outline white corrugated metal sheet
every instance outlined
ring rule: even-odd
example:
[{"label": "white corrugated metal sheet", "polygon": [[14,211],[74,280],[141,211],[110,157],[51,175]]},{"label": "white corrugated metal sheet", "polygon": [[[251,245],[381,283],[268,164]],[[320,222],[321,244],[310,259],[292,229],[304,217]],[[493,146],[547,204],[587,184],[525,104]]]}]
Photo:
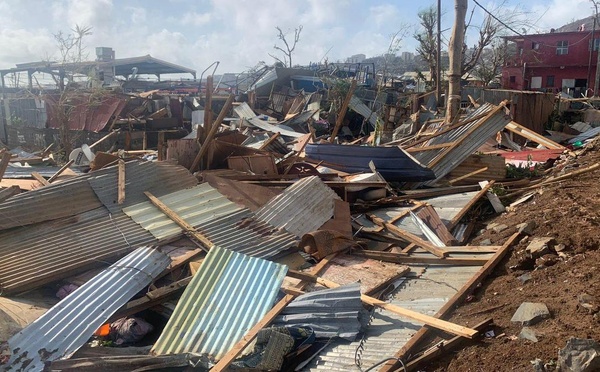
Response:
[{"label": "white corrugated metal sheet", "polygon": [[377,114],[370,110],[357,96],[352,96],[349,105],[351,109],[359,114],[369,121],[373,128],[375,128],[377,124]]},{"label": "white corrugated metal sheet", "polygon": [[132,297],[146,286],[169,265],[170,260],[167,255],[151,247],[143,247],[136,250],[96,276],[49,310],[42,316],[9,340],[8,344],[12,354],[7,364],[3,366],[5,371],[42,371],[45,362],[68,357],[81,347],[106,320]]},{"label": "white corrugated metal sheet", "polygon": [[244,103],[235,107],[234,111],[238,117],[244,119],[252,125],[261,129],[274,133],[279,133],[284,136],[297,138],[302,136],[306,134],[296,132],[271,124],[266,121],[261,120],[253,111],[248,105],[245,101]]},{"label": "white corrugated metal sheet", "polygon": [[276,227],[284,228],[289,232],[301,238],[305,234],[316,230],[333,217],[334,211],[334,200],[339,198],[337,194],[330,188],[323,183],[317,176],[311,176],[299,180],[271,200],[265,205],[255,212],[258,219]]},{"label": "white corrugated metal sheet", "polygon": [[287,271],[286,266],[255,258],[217,247],[213,247],[181,297],[169,321],[152,349],[152,353],[159,355],[192,352],[206,355],[213,360],[218,360],[240,340],[254,324],[260,320],[271,308]]},{"label": "white corrugated metal sheet", "polygon": [[[274,228],[270,225],[255,218],[252,212],[230,201],[206,182],[193,188],[177,192],[158,198],[166,205],[186,221],[206,236],[214,244],[238,252],[261,258],[271,258],[297,245],[296,237],[281,229]],[[149,202],[145,202],[124,209],[125,213],[160,240],[170,239],[182,234],[183,230],[157,208]]]}]

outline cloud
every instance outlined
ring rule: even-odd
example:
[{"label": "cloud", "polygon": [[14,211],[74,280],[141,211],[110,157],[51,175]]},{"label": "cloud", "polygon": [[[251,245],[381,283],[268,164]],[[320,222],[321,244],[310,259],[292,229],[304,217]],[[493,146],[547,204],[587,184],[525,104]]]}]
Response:
[{"label": "cloud", "polygon": [[181,23],[185,25],[190,25],[199,26],[208,24],[211,20],[211,14],[209,13],[205,13],[189,12],[191,13],[186,13],[180,20]]}]

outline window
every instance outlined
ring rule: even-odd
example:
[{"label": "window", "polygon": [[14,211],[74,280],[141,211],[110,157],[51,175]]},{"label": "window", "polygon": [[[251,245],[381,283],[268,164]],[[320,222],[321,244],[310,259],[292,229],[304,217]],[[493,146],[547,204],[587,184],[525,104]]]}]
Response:
[{"label": "window", "polygon": [[546,87],[554,87],[554,76],[547,76],[546,79]]},{"label": "window", "polygon": [[530,88],[533,89],[537,89],[541,88],[542,82],[542,78],[541,76],[531,77],[531,84]]},{"label": "window", "polygon": [[516,81],[516,76],[510,76],[509,78],[509,82],[511,83],[515,83]]},{"label": "window", "polygon": [[568,41],[559,41],[557,42],[556,53],[558,55],[564,55],[568,54]]},{"label": "window", "polygon": [[540,44],[536,42],[532,42],[532,49],[537,50],[540,48]]},{"label": "window", "polygon": [[[599,49],[600,43],[600,39],[596,39],[595,37],[593,45],[593,50],[596,51]],[[591,47],[591,39],[590,41],[590,49]]]}]

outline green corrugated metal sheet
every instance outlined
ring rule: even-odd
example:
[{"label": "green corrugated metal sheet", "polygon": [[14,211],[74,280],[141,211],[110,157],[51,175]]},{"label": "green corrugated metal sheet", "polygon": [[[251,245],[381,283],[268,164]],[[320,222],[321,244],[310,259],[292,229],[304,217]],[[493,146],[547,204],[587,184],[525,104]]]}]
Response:
[{"label": "green corrugated metal sheet", "polygon": [[218,247],[213,247],[181,297],[169,321],[152,349],[152,353],[158,355],[192,352],[207,355],[210,359],[218,360],[240,340],[252,326],[260,320],[271,308],[287,271],[287,266],[248,256]]}]

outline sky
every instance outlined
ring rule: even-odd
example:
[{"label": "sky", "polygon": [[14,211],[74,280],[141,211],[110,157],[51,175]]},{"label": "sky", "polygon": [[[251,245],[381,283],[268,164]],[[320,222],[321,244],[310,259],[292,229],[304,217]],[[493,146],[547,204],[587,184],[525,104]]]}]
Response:
[{"label": "sky", "polygon": [[[303,28],[294,56],[294,63],[305,64],[322,61],[342,61],[349,56],[361,53],[369,57],[385,54],[388,49],[392,35],[402,30],[408,35],[400,41],[398,53],[405,51],[414,52],[416,43],[413,37],[418,22],[417,13],[436,1],[394,0],[147,0],[0,0],[0,69],[13,67],[19,63],[56,59],[58,49],[53,35],[60,31],[67,34],[75,25],[92,27],[92,34],[83,40],[92,61],[95,57],[95,46],[112,47],[119,58],[147,55],[195,69],[200,72],[216,61],[220,62],[216,73],[242,72],[263,61],[271,65],[274,61],[268,54],[277,52],[272,48],[278,41],[275,27],[279,26],[292,37],[295,28],[302,24]],[[528,33],[545,32],[575,20],[593,15],[590,0],[556,0],[502,1],[477,0],[488,9],[519,7],[520,12],[526,12],[529,23]],[[449,39],[454,9],[454,1],[442,0],[442,28]],[[474,8],[473,24],[481,23],[484,12],[469,0],[469,15]],[[467,43],[475,43],[472,32],[468,37]]]}]

